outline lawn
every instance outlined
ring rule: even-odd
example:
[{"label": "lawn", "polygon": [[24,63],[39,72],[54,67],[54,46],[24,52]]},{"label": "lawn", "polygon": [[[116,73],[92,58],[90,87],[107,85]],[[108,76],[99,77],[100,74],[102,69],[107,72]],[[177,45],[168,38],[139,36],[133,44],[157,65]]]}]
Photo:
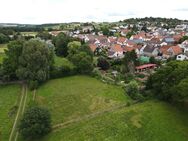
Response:
[{"label": "lawn", "polygon": [[[145,102],[132,105],[113,110],[114,111],[104,112],[91,117],[91,115],[126,103],[131,100],[124,94],[124,90],[120,87],[112,85],[105,84],[98,80],[87,76],[73,76],[64,78],[51,80],[44,84],[37,90],[35,102],[42,106],[47,108],[50,110],[52,117],[52,124],[53,126],[57,124],[62,123],[76,119],[81,119],[79,120],[68,124],[62,128],[58,128],[42,139],[36,141],[104,141],[102,140],[109,141],[188,141],[188,112],[182,111],[167,103],[155,100],[149,100]],[[33,93],[29,92],[29,94],[31,98]],[[19,137],[18,141],[24,140]],[[81,118],[87,116],[90,118]]]},{"label": "lawn", "polygon": [[148,101],[143,103],[124,108],[111,113],[107,113],[92,119],[82,121],[77,123],[73,123],[72,125],[65,127],[67,128],[60,129],[51,133],[41,140],[39,141],[100,141],[158,141],[188,141],[188,115],[185,111],[183,112],[168,104],[163,102],[155,101]]},{"label": "lawn", "polygon": [[19,99],[18,99],[21,92],[21,89],[19,85],[10,85],[8,86],[0,86],[0,141],[8,141],[9,136],[12,128],[13,124],[17,109]]},{"label": "lawn", "polygon": [[52,115],[52,120],[53,124],[56,124],[64,122],[78,117],[79,116],[90,114],[94,112],[100,111],[113,106],[125,103],[127,102],[129,98],[124,94],[124,90],[120,87],[115,86],[111,85],[105,84],[94,78],[89,77],[85,76],[72,76],[74,77],[69,77],[65,78],[52,80],[48,82],[39,88],[36,93],[36,102],[40,105],[48,108],[50,111]]},{"label": "lawn", "polygon": [[24,36],[35,36],[39,33],[37,32],[21,32],[21,35]]},{"label": "lawn", "polygon": [[0,53],[4,53],[4,50],[7,49],[7,44],[0,44]]},{"label": "lawn", "polygon": [[5,58],[5,54],[4,53],[0,53],[0,63],[4,62],[3,61],[4,56]]}]

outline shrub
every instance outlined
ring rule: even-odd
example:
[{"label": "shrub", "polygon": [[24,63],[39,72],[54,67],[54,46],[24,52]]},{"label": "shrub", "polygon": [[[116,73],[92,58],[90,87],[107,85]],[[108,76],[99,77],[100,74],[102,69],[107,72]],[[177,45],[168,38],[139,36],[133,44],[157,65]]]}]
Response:
[{"label": "shrub", "polygon": [[99,69],[98,68],[94,68],[92,72],[92,76],[100,79],[102,76],[102,75]]},{"label": "shrub", "polygon": [[51,117],[49,111],[43,108],[39,107],[30,107],[24,114],[20,122],[20,124],[18,128],[20,133],[23,137],[25,139],[38,139],[42,137],[51,131]]},{"label": "shrub", "polygon": [[97,66],[101,68],[103,70],[108,70],[110,68],[110,64],[107,60],[107,59],[103,57],[99,57],[98,60]]},{"label": "shrub", "polygon": [[34,90],[34,89],[38,88],[39,83],[38,82],[37,80],[31,80],[33,81],[29,81],[29,88],[30,90]]},{"label": "shrub", "polygon": [[130,83],[125,86],[125,90],[128,95],[134,100],[143,101],[144,99],[144,97],[140,94],[139,93],[139,87],[137,82],[135,81],[131,81]]}]

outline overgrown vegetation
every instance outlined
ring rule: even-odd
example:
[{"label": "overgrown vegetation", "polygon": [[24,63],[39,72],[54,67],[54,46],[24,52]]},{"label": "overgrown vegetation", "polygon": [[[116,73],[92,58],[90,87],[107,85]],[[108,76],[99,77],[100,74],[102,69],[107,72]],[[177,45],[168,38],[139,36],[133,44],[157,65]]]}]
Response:
[{"label": "overgrown vegetation", "polygon": [[156,96],[161,99],[169,101],[180,101],[185,100],[188,96],[187,89],[188,83],[188,62],[186,61],[181,61],[183,62],[177,61],[171,61],[160,69],[154,74],[150,76],[148,80],[146,85],[147,89],[152,89]]}]

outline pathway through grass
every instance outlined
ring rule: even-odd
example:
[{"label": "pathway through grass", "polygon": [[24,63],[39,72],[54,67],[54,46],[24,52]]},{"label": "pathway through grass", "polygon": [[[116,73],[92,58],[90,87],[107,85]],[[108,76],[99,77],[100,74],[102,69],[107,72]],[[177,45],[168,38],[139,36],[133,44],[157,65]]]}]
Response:
[{"label": "pathway through grass", "polygon": [[27,88],[26,84],[23,84],[22,87],[22,93],[20,102],[16,117],[14,123],[13,127],[12,128],[11,135],[10,133],[9,141],[16,141],[18,136],[18,132],[16,128],[17,128],[18,122],[18,121],[23,114],[25,109],[27,98]]}]

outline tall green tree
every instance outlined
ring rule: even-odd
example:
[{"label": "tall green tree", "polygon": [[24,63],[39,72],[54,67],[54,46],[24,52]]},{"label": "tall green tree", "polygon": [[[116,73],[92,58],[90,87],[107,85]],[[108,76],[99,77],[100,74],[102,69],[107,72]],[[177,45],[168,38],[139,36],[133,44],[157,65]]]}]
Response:
[{"label": "tall green tree", "polygon": [[68,58],[76,67],[77,68],[77,72],[82,74],[86,74],[90,73],[93,69],[93,55],[89,48],[90,47],[86,44],[82,45],[80,44],[82,43],[75,41],[68,43]]},{"label": "tall green tree", "polygon": [[50,34],[46,31],[41,31],[43,32],[39,32],[37,35],[37,37],[39,37],[44,40],[48,40],[52,38],[52,35]]},{"label": "tall green tree", "polygon": [[126,52],[123,59],[124,71],[127,73],[134,73],[135,67],[136,66],[137,66],[139,62],[138,61],[136,52],[133,50],[134,51]]},{"label": "tall green tree", "polygon": [[19,57],[21,56],[24,43],[26,42],[22,41],[13,41],[8,44],[8,49],[6,50],[5,51],[6,56],[3,61],[2,66],[2,74],[3,80],[8,81],[17,79],[16,70],[18,69],[19,63]]},{"label": "tall green tree", "polygon": [[16,72],[17,75],[20,80],[25,80],[29,82],[30,84],[33,82],[43,82],[49,78],[49,73],[53,63],[53,50],[47,47],[48,46],[44,43],[36,40],[31,40],[25,43],[18,61],[19,66]]},{"label": "tall green tree", "polygon": [[54,43],[55,47],[55,51],[57,55],[57,56],[61,56],[66,57],[68,54],[68,43],[73,41],[76,39],[74,39],[71,37],[70,37],[67,35],[63,33],[60,33],[58,36],[54,37],[52,42]]},{"label": "tall green tree", "polygon": [[103,33],[104,36],[105,34],[107,37],[110,33],[109,28],[107,26],[103,26],[102,28],[101,26],[101,29]]},{"label": "tall green tree", "polygon": [[2,33],[0,33],[0,44],[7,43],[9,41],[9,37],[5,35]]},{"label": "tall green tree", "polygon": [[171,100],[176,101],[180,99],[181,97],[185,97],[185,96],[187,92],[184,91],[186,91],[188,72],[188,62],[186,61],[181,61],[183,62],[177,61],[172,61],[168,63],[167,64],[167,65],[161,68],[154,74],[150,76],[147,82],[146,87],[148,89],[152,89],[157,97],[161,99],[171,101]]}]

